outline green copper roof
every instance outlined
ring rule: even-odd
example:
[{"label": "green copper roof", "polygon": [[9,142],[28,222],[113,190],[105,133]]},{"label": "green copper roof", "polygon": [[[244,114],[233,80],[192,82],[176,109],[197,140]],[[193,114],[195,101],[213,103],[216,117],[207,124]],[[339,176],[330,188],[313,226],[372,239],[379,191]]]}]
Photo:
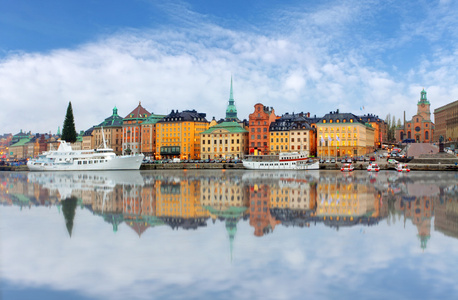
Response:
[{"label": "green copper roof", "polygon": [[230,96],[228,105],[226,111],[226,120],[237,120],[237,110],[234,102],[233,95],[233,90],[232,79],[232,75],[231,77]]},{"label": "green copper roof", "polygon": [[96,127],[121,127],[123,123],[123,119],[122,117],[118,115],[116,105],[113,110],[113,114],[109,117],[105,119],[105,120],[101,123]]},{"label": "green copper roof", "polygon": [[10,146],[11,147],[19,146],[23,146],[31,140],[30,138],[24,138],[22,139],[21,139],[16,143]]},{"label": "green copper roof", "polygon": [[236,122],[232,121],[233,122],[223,122],[214,126],[203,132],[200,134],[210,134],[217,130],[226,130],[230,133],[244,133],[248,132],[248,131],[241,127],[241,125]]},{"label": "green copper roof", "polygon": [[418,105],[425,104],[430,104],[428,100],[427,99],[426,91],[423,89],[421,92],[421,96],[419,101],[418,104]]},{"label": "green copper roof", "polygon": [[147,120],[142,123],[145,124],[154,124],[161,120],[165,117],[167,116],[165,115],[160,115],[152,114],[146,119]]}]

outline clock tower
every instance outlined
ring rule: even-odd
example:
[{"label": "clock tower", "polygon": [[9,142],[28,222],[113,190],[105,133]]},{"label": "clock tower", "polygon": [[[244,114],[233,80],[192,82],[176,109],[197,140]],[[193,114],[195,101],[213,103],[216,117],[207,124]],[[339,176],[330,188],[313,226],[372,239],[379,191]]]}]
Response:
[{"label": "clock tower", "polygon": [[430,103],[427,99],[426,92],[424,89],[421,91],[421,95],[420,99],[417,104],[417,115],[419,115],[426,121],[431,121],[430,104]]}]

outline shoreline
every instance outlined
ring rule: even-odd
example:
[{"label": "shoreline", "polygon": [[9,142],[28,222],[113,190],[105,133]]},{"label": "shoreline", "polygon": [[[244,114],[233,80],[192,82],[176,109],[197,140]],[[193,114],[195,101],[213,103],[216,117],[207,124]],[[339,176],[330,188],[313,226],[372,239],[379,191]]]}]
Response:
[{"label": "shoreline", "polygon": [[[242,163],[169,163],[164,164],[142,164],[139,170],[167,170],[190,169],[236,169],[247,170]],[[414,162],[407,164],[411,171],[458,171],[458,163],[422,163]],[[325,163],[320,165],[320,170],[340,170],[342,163]],[[26,165],[20,166],[0,166],[0,171],[29,171]],[[358,162],[353,164],[355,171],[365,171],[370,162]],[[391,170],[395,171],[395,165],[384,162],[375,162],[380,166],[380,170]]]}]

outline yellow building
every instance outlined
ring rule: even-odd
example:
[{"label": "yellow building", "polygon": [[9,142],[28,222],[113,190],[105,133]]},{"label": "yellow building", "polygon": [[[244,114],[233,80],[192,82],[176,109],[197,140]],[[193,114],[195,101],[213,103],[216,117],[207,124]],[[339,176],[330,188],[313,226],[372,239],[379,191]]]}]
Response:
[{"label": "yellow building", "polygon": [[160,159],[169,158],[192,159],[201,159],[201,133],[208,129],[209,123],[205,118],[206,114],[204,113],[198,113],[194,110],[188,110],[180,112],[172,110],[172,112],[161,120],[156,123],[156,158]]},{"label": "yellow building", "polygon": [[235,122],[223,122],[214,126],[201,133],[201,155],[202,159],[229,158],[243,158],[248,152],[248,144],[249,140],[248,131],[241,127],[239,123]]},{"label": "yellow building", "polygon": [[359,120],[360,118],[350,113],[340,113],[337,111],[325,115],[317,124],[317,156],[322,157],[360,156],[375,151],[374,133],[375,131],[373,127]]},{"label": "yellow building", "polygon": [[289,114],[285,114],[274,122],[272,122],[269,128],[270,146],[270,154],[275,155],[281,152],[304,152],[311,156],[316,154],[316,132],[306,120],[303,114]]}]

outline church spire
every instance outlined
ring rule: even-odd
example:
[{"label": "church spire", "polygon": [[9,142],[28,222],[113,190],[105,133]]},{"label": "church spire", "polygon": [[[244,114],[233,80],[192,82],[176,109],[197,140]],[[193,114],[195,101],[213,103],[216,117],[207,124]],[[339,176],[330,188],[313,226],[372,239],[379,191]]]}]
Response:
[{"label": "church spire", "polygon": [[230,95],[227,108],[226,111],[226,121],[238,121],[237,114],[237,110],[235,104],[235,102],[233,96],[233,83],[232,76],[231,76]]}]

